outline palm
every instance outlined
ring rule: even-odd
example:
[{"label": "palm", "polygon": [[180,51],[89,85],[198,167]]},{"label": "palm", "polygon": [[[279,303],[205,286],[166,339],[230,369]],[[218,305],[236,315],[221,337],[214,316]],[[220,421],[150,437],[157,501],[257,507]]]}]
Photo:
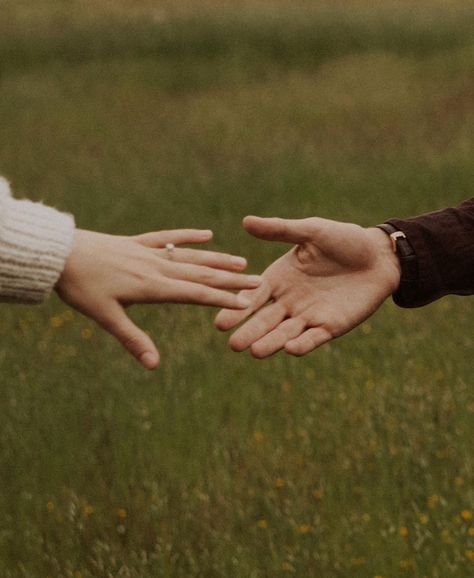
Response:
[{"label": "palm", "polygon": [[252,307],[242,312],[222,311],[215,322],[220,329],[230,329],[247,317],[254,314],[231,338],[230,343],[234,350],[241,351],[250,347],[255,357],[266,357],[283,348],[295,355],[305,354],[333,338],[346,333],[373,313],[394,289],[396,272],[381,264],[381,253],[370,231],[354,225],[317,219],[294,221],[251,219],[246,221],[246,228],[256,236],[270,240],[280,240],[297,243],[295,247],[268,267],[263,275],[264,283],[258,290],[245,293],[252,300]]}]

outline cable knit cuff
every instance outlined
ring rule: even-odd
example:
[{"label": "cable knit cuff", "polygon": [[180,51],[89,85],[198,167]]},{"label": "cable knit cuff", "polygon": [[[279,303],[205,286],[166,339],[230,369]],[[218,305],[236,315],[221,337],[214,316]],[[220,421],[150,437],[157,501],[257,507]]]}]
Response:
[{"label": "cable knit cuff", "polygon": [[64,268],[66,260],[72,249],[75,225],[73,217],[41,204],[25,200],[15,200],[11,198],[9,185],[5,180],[0,178],[0,300],[5,301],[28,303],[39,303],[45,300],[56,284]]}]

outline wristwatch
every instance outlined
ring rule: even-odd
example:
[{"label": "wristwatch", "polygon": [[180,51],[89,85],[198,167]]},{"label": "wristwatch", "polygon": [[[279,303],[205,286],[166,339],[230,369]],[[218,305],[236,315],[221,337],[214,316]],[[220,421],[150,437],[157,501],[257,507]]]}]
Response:
[{"label": "wristwatch", "polygon": [[418,284],[418,265],[416,253],[405,234],[394,226],[389,223],[384,223],[376,226],[387,234],[391,239],[394,252],[399,259],[401,270],[401,278],[399,287],[394,295],[395,301],[401,305],[412,302],[416,296]]}]

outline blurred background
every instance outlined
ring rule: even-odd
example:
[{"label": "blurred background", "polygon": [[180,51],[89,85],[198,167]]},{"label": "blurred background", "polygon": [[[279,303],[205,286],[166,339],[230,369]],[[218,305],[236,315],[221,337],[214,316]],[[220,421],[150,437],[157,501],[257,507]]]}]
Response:
[{"label": "blurred background", "polygon": [[[131,315],[153,335],[162,351],[163,367],[154,374],[146,373],[107,335],[54,298],[43,307],[2,306],[0,329],[0,575],[4,578],[268,578],[293,575],[299,578],[470,578],[474,571],[474,478],[473,299],[450,297],[421,310],[404,311],[389,303],[356,331],[301,360],[280,354],[262,363],[229,351],[226,337],[212,329],[213,311],[187,307],[135,308]],[[163,228],[198,227],[215,229],[214,248],[248,256],[252,273],[261,271],[286,248],[253,240],[239,226],[246,213],[298,217],[316,215],[368,225],[452,205],[474,195],[474,5],[460,0],[200,0],[0,0],[0,173],[10,178],[17,195],[39,200],[75,214],[79,227],[126,235]]]}]

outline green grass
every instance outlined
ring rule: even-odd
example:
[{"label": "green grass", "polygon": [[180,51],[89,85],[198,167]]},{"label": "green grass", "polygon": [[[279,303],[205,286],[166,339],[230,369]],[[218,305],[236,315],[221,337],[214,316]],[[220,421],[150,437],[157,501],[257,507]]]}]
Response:
[{"label": "green grass", "polygon": [[[154,375],[146,374],[108,337],[54,298],[42,308],[3,305],[0,328],[0,577],[5,578],[267,578],[290,576],[301,578],[469,578],[473,575],[474,525],[468,514],[474,510],[474,393],[472,376],[473,310],[470,298],[448,298],[422,310],[404,311],[389,303],[363,327],[302,360],[280,354],[262,363],[228,351],[225,337],[212,329],[212,311],[185,307],[136,308],[132,315],[157,338],[164,366]],[[184,226],[212,227],[217,235],[212,247],[247,255],[256,273],[285,249],[249,239],[240,228],[240,218],[249,213],[301,217],[315,214],[365,224],[453,205],[474,193],[474,76],[473,11],[464,2],[295,2],[247,0],[238,11],[232,2],[117,2],[84,2],[0,2],[0,171],[11,179],[18,194],[40,199],[74,213],[80,227],[120,233]]]}]

